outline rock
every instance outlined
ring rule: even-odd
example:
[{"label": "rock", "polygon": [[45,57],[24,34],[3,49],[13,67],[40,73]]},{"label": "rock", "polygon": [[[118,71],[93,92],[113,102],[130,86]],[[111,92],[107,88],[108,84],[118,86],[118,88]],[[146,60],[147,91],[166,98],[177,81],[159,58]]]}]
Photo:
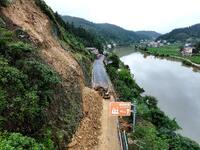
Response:
[{"label": "rock", "polygon": [[82,136],[78,136],[79,139],[82,139]]},{"label": "rock", "polygon": [[69,143],[67,147],[70,148],[75,147],[73,146],[77,145],[77,141],[75,140],[73,140],[70,144]]}]

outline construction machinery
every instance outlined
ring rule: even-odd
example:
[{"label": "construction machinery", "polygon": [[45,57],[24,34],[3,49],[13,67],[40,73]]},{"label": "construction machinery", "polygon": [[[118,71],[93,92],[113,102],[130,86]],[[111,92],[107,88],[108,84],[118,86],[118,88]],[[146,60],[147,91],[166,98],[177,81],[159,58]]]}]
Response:
[{"label": "construction machinery", "polygon": [[97,86],[94,88],[97,92],[98,90],[99,95],[103,97],[105,99],[110,99],[110,93],[108,89],[109,88],[105,88],[100,86]]}]

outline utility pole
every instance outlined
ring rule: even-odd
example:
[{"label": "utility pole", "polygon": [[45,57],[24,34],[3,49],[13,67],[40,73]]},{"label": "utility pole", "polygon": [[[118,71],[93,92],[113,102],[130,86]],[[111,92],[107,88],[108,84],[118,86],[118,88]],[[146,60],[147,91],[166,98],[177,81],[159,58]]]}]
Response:
[{"label": "utility pole", "polygon": [[136,111],[137,113],[136,106],[136,101],[133,101],[135,102],[131,105],[133,106],[132,113],[133,125],[132,129],[133,127],[133,132],[135,132],[135,128],[136,120]]}]

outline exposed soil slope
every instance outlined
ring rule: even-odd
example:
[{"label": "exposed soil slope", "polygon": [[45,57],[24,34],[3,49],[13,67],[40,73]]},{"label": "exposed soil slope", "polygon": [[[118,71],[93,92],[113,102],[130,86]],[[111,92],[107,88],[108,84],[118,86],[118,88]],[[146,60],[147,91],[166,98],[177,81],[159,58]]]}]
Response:
[{"label": "exposed soil slope", "polygon": [[2,10],[3,14],[7,17],[15,24],[20,27],[30,35],[32,40],[35,44],[40,45],[42,49],[42,55],[44,59],[45,60],[55,68],[57,72],[59,72],[62,76],[67,78],[68,72],[71,70],[76,71],[77,75],[81,77],[82,73],[80,68],[77,62],[73,59],[71,55],[63,49],[61,47],[59,43],[52,35],[52,30],[51,23],[49,19],[46,15],[41,12],[40,8],[38,8],[34,2],[34,0],[16,0],[12,6],[6,8],[2,8]]},{"label": "exposed soil slope", "polygon": [[95,148],[95,147],[98,143],[98,136],[100,133],[101,124],[100,119],[101,114],[102,110],[102,99],[96,91],[92,91],[88,88],[85,88],[83,91],[84,95],[83,100],[83,105],[84,119],[82,120],[80,125],[76,133],[73,138],[72,142],[68,145],[69,150],[75,150],[86,149],[90,150]]},{"label": "exposed soil slope", "polygon": [[[75,138],[78,142],[77,148],[90,147],[98,143],[98,131],[100,127],[100,121],[99,123],[100,114],[96,114],[101,112],[102,103],[101,102],[101,98],[92,90],[88,88],[85,88],[84,81],[83,73],[77,61],[75,60],[70,52],[63,49],[60,44],[57,40],[52,34],[52,26],[51,22],[47,16],[37,7],[33,0],[16,0],[11,6],[4,8],[0,8],[1,13],[11,21],[15,25],[22,28],[26,32],[29,34],[31,40],[35,44],[41,49],[40,54],[41,58],[55,70],[62,77],[63,81],[62,86],[63,92],[65,92],[67,96],[63,97],[56,95],[56,100],[51,103],[47,111],[49,112],[47,118],[48,126],[51,126],[54,137],[54,140],[59,147],[59,149],[65,149],[68,142],[70,142],[65,139],[69,139],[72,135],[68,135],[68,130],[76,130],[74,126],[71,126],[72,122],[70,120],[69,112],[75,116],[76,116],[73,123],[78,125],[81,118],[83,115],[83,119],[77,132],[78,138]],[[83,137],[83,135],[87,135],[85,138],[82,138],[80,143],[80,138],[79,134]],[[82,114],[82,109],[84,109],[84,114]],[[83,108],[81,107],[83,102]]]}]

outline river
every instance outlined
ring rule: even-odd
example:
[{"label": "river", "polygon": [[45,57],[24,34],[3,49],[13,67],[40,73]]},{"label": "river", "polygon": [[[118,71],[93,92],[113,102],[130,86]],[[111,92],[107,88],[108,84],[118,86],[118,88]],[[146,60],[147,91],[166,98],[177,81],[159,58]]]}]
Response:
[{"label": "river", "polygon": [[171,119],[176,118],[177,123],[183,128],[179,132],[184,136],[188,137],[194,140],[200,144],[200,73],[194,69],[190,67],[183,66],[181,62],[164,59],[157,58],[153,56],[149,55],[145,55],[139,52],[135,52],[125,56],[123,56],[120,58],[124,63],[130,67],[131,71],[134,75],[134,77],[139,86],[141,86],[145,91],[144,95],[150,95],[156,97],[158,100],[158,105]]}]

